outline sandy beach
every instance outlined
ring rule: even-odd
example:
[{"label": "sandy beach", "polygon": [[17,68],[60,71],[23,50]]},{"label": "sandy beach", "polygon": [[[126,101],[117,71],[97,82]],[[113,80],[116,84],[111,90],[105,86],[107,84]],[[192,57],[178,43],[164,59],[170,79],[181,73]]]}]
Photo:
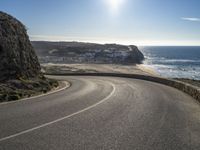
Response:
[{"label": "sandy beach", "polygon": [[48,63],[50,64],[44,64],[42,65],[43,71],[49,73],[49,72],[53,73],[68,73],[77,72],[75,73],[82,72],[87,72],[91,73],[96,72],[109,73],[117,73],[134,74],[139,74],[146,75],[159,76],[153,69],[149,68],[144,65],[125,65],[107,64],[54,64]]}]

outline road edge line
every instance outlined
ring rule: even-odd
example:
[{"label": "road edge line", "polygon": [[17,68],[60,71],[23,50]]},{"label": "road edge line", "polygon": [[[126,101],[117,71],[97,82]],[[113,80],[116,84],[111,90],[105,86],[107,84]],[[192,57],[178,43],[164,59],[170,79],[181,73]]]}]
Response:
[{"label": "road edge line", "polygon": [[29,100],[36,98],[38,98],[52,94],[62,91],[70,87],[71,85],[71,83],[66,81],[59,81],[65,84],[65,86],[61,88],[59,88],[59,86],[56,88],[46,93],[44,93],[37,95],[26,98],[21,99],[19,100],[7,102],[4,102],[0,103],[0,106],[8,104],[16,103]]}]

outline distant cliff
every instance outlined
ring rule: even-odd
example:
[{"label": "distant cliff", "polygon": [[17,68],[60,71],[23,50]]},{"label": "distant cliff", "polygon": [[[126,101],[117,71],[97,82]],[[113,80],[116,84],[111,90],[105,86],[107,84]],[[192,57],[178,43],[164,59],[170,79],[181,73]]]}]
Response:
[{"label": "distant cliff", "polygon": [[143,55],[136,46],[131,45],[129,46],[114,44],[104,44],[106,45],[89,43],[73,42],[55,42],[33,41],[32,44],[36,50],[37,53],[39,57],[40,62],[43,63],[92,63],[117,64],[140,64],[144,60],[144,56]]},{"label": "distant cliff", "polygon": [[26,78],[33,77],[37,76],[40,72],[40,65],[38,61],[38,59],[28,37],[25,26],[19,21],[13,17],[3,12],[0,12],[0,65],[0,80],[14,79],[15,78],[22,77]]}]

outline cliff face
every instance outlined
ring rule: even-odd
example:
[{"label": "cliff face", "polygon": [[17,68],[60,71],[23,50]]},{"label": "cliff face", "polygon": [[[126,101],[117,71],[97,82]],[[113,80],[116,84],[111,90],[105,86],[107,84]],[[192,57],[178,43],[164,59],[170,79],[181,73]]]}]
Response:
[{"label": "cliff face", "polygon": [[40,65],[38,61],[38,59],[30,42],[25,26],[19,21],[11,16],[3,12],[0,12],[0,81],[4,80],[13,79],[20,78],[18,77],[29,78],[34,77],[40,74],[40,69],[41,71]]},{"label": "cliff face", "polygon": [[141,64],[144,59],[145,59],[143,53],[138,49],[139,48],[133,45],[129,46],[129,47],[131,51],[131,54],[129,58],[130,63],[133,62],[138,63],[136,64]]}]

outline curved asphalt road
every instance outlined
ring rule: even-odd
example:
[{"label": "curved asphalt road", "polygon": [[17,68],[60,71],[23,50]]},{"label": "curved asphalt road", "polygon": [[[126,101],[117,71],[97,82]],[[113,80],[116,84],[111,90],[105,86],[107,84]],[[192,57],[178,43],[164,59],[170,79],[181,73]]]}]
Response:
[{"label": "curved asphalt road", "polygon": [[159,84],[141,80],[120,78],[102,77],[55,77],[69,81],[73,84],[69,89],[38,98],[8,104],[0,105],[0,150],[79,150],[111,150],[136,150],[200,150],[200,104],[187,95],[173,88]]}]

